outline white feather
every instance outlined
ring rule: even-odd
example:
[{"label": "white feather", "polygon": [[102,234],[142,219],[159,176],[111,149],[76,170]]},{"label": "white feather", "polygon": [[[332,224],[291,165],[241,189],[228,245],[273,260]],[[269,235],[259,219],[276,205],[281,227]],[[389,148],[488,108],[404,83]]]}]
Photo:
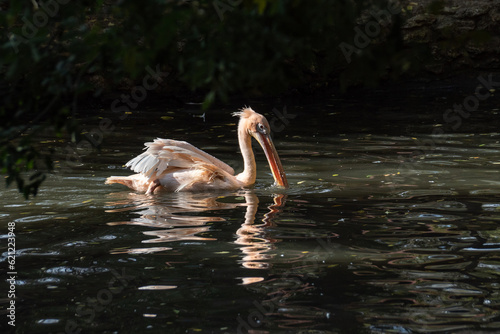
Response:
[{"label": "white feather", "polygon": [[177,141],[169,139],[164,139],[158,138],[151,142],[145,143],[145,152],[128,161],[125,166],[133,170],[134,172],[143,174],[149,179],[158,177],[170,168],[176,168],[187,169],[196,168],[198,163],[204,163],[209,165],[213,165],[234,176],[234,170],[228,165],[216,158],[184,141]]}]

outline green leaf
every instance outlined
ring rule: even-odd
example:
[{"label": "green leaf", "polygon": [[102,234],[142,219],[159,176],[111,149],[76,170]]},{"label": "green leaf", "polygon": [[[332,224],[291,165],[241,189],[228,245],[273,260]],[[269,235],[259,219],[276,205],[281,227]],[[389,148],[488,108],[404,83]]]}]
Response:
[{"label": "green leaf", "polygon": [[215,91],[210,91],[205,97],[205,98],[202,104],[202,108],[203,110],[207,110],[214,101],[215,99]]}]

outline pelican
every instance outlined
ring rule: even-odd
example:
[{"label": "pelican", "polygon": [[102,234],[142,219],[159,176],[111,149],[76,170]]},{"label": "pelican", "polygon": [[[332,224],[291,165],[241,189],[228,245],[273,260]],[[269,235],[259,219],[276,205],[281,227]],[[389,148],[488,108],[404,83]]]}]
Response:
[{"label": "pelican", "polygon": [[232,114],[239,117],[238,130],[238,138],[240,150],[244,161],[244,168],[242,172],[236,175],[231,167],[220,160],[184,141],[157,138],[152,142],[145,143],[145,152],[127,162],[125,165],[137,173],[129,176],[112,176],[106,179],[106,184],[120,183],[138,192],[153,194],[163,191],[171,192],[188,191],[196,192],[216,190],[233,190],[241,188],[246,188],[254,184],[256,179],[256,163],[251,144],[251,137],[256,139],[264,151],[276,184],[278,187],[289,188],[285,173],[278,155],[270,136],[270,127],[266,118],[248,107]]}]

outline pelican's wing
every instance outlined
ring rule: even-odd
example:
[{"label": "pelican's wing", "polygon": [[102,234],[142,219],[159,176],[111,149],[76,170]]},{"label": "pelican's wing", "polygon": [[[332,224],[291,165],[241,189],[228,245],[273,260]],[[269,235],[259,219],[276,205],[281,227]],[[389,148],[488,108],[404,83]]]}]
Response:
[{"label": "pelican's wing", "polygon": [[157,138],[152,142],[145,143],[145,147],[146,151],[126,163],[126,166],[131,168],[135,173],[143,173],[149,178],[159,176],[170,168],[190,168],[195,167],[199,162],[203,163],[210,164],[225,171],[234,176],[234,169],[220,160],[184,141],[179,141],[168,139]]}]

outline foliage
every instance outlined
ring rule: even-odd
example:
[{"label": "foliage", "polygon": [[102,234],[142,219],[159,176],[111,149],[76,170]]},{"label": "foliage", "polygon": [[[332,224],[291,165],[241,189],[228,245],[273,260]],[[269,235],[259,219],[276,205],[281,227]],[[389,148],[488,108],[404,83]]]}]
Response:
[{"label": "foliage", "polygon": [[[387,9],[387,0],[362,1],[340,0],[220,0],[200,1],[178,0],[120,1],[52,0],[36,1],[0,1],[0,168],[6,176],[7,186],[14,181],[25,197],[36,194],[46,172],[52,170],[51,154],[42,154],[33,139],[34,135],[45,129],[57,136],[68,136],[74,141],[78,139],[79,133],[77,118],[82,115],[78,108],[82,98],[91,94],[96,98],[104,87],[112,88],[124,78],[137,78],[144,76],[146,67],[160,67],[169,73],[169,81],[206,94],[204,107],[208,107],[215,99],[225,99],[233,92],[278,93],[291,87],[323,85],[343,71],[339,78],[347,83],[355,77],[376,79],[385,74],[390,65],[396,65],[394,72],[401,72],[409,68],[398,35],[392,31],[398,24],[384,25],[368,46],[356,49],[351,55],[353,63],[349,64],[339,46],[343,42],[353,43],[356,33],[354,28],[367,20],[366,10]],[[382,50],[390,50],[391,56],[381,56]],[[96,85],[95,77],[108,85]]]}]

